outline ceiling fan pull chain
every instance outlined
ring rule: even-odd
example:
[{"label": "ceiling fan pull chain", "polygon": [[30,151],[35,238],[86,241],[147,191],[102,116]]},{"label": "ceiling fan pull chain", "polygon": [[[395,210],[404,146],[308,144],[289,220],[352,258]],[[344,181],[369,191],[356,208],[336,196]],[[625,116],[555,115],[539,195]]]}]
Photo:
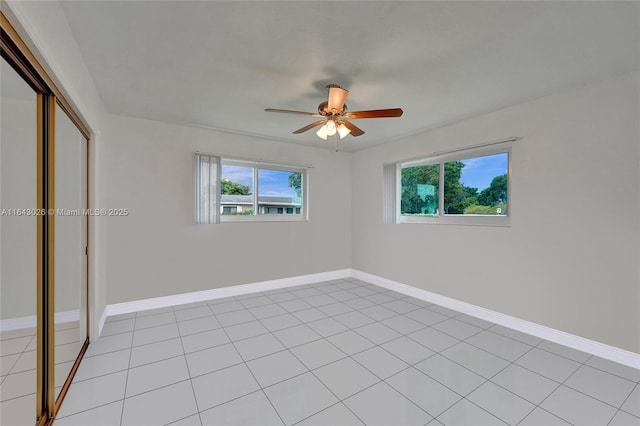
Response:
[{"label": "ceiling fan pull chain", "polygon": [[336,135],[334,139],[335,139],[335,152],[338,152],[338,136]]}]

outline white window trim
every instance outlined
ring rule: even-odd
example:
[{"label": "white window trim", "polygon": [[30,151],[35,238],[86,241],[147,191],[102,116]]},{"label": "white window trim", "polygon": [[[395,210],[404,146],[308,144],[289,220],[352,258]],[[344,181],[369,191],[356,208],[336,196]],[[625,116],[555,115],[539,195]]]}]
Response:
[{"label": "white window trim", "polygon": [[[219,223],[225,223],[252,222],[303,222],[309,220],[309,170],[310,166],[298,166],[267,162],[257,160],[253,161],[244,159],[220,156],[220,170],[223,165],[233,165],[253,168],[254,172],[253,176],[254,198],[253,215],[228,215],[220,214]],[[302,213],[298,214],[258,214],[258,169],[277,170],[303,173],[301,181],[302,185]],[[220,172],[220,179],[223,179]]]},{"label": "white window trim", "polygon": [[[417,159],[396,163],[396,188],[395,207],[397,222],[402,224],[421,223],[447,225],[483,226],[510,227],[513,210],[512,187],[512,140],[504,142],[493,143],[489,146],[484,146],[441,153]],[[432,164],[440,164],[439,202],[438,211],[443,211],[444,201],[444,175],[443,171],[444,163],[478,157],[492,155],[501,153],[508,153],[508,182],[507,186],[508,214],[504,216],[474,215],[459,215],[441,214],[435,217],[413,216],[401,215],[401,171],[403,167],[411,167]]]}]

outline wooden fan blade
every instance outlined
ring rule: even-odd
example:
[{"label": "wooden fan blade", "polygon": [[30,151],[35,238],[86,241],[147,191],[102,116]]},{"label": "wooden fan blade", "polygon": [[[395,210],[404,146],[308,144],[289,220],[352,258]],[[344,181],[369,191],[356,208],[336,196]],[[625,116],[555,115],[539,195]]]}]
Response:
[{"label": "wooden fan blade", "polygon": [[390,109],[369,110],[361,111],[357,111],[347,112],[344,116],[345,118],[354,119],[374,118],[393,117],[398,117],[402,116],[403,112],[402,108],[394,108]]},{"label": "wooden fan blade", "polygon": [[319,120],[317,121],[312,123],[293,132],[291,133],[295,134],[299,134],[305,132],[326,122],[326,120]]},{"label": "wooden fan blade", "polygon": [[346,126],[350,131],[350,134],[355,137],[363,135],[365,132],[361,129],[353,124],[346,120],[341,120],[340,122]]},{"label": "wooden fan blade", "polygon": [[279,109],[267,108],[263,111],[270,112],[285,113],[303,115],[315,117],[321,117],[323,116],[317,113],[307,112],[289,110]]},{"label": "wooden fan blade", "polygon": [[344,104],[348,95],[348,90],[342,88],[336,85],[327,86],[329,92],[328,99],[327,111],[330,113],[340,114],[344,108]]}]

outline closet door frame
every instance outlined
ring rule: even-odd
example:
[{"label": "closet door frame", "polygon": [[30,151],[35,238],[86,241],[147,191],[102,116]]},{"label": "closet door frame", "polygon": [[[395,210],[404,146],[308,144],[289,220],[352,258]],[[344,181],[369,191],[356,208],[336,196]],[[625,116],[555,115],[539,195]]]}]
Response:
[{"label": "closet door frame", "polygon": [[86,291],[86,323],[87,335],[73,366],[56,400],[55,397],[55,209],[55,117],[56,105],[70,118],[82,135],[86,143],[86,204],[85,208],[89,208],[89,144],[91,133],[88,126],[75,111],[3,13],[0,10],[0,54],[16,71],[35,92],[37,105],[36,118],[37,147],[36,152],[37,170],[37,195],[36,208],[45,213],[36,219],[37,241],[37,251],[35,260],[37,264],[37,280],[36,284],[37,304],[37,349],[35,425],[42,426],[51,424],[60,407],[89,344],[90,315],[89,254],[89,216],[86,217],[86,245],[85,249],[86,275],[85,279]]}]

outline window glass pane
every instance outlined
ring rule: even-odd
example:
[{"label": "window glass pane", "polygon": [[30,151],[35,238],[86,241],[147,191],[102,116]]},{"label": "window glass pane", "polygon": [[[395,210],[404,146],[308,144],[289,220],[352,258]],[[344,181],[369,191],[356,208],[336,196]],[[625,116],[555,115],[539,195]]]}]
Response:
[{"label": "window glass pane", "polygon": [[253,178],[254,168],[251,167],[222,164],[221,169],[221,179],[220,184],[221,188],[220,197],[221,211],[222,215],[253,215]]},{"label": "window glass pane", "polygon": [[401,215],[426,216],[438,216],[439,180],[439,164],[430,164],[418,166],[402,168],[401,173]]},{"label": "window glass pane", "polygon": [[472,158],[444,163],[444,214],[467,215],[507,215],[508,173],[508,152],[492,155]]},{"label": "window glass pane", "polygon": [[289,171],[264,169],[258,169],[258,194],[259,214],[283,214],[289,209],[298,208],[297,213],[301,213],[299,209],[302,205],[302,173]]}]

